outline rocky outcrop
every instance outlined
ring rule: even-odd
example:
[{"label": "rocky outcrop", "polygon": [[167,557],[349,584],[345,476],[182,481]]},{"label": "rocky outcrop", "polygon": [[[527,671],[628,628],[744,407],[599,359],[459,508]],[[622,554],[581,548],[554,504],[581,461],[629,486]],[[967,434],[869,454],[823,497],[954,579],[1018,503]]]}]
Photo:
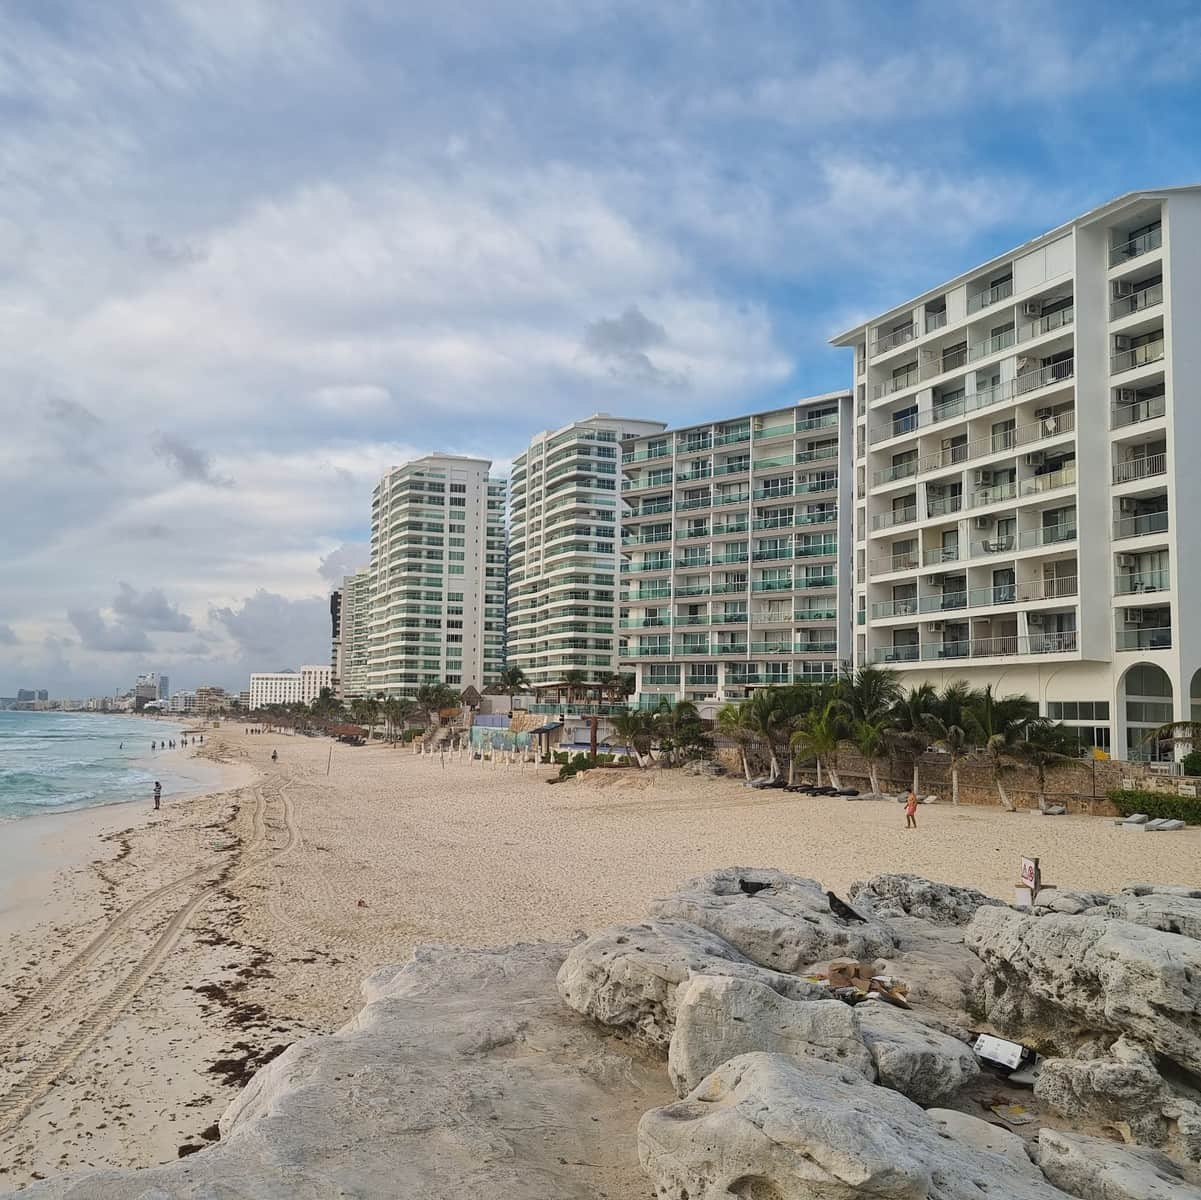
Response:
[{"label": "rocky outcrop", "polygon": [[1038,914],[1057,913],[1072,915],[1078,915],[1104,909],[1111,899],[1110,894],[1086,891],[1056,888],[1049,888],[1038,891],[1032,911]]},{"label": "rocky outcrop", "polygon": [[1124,891],[1110,898],[1106,908],[1107,916],[1164,932],[1173,933],[1195,939],[1201,939],[1201,896],[1183,895],[1176,891],[1159,891],[1141,890],[1137,892]]},{"label": "rocky outcrop", "polygon": [[1069,1194],[1084,1200],[1201,1200],[1201,1190],[1186,1181],[1178,1167],[1166,1156],[1154,1150],[1122,1146],[1103,1139],[1062,1131],[1043,1129],[1039,1137],[1039,1161],[1046,1178]]},{"label": "rocky outcrop", "polygon": [[717,935],[684,920],[661,920],[613,927],[585,940],[569,952],[558,975],[558,990],[564,1001],[578,1012],[625,1033],[666,1054],[675,1024],[679,985],[696,975],[730,976],[757,981],[791,999],[824,999],[824,988],[801,979],[759,966]]},{"label": "rocky outcrop", "polygon": [[678,1095],[684,1096],[725,1061],[740,1054],[758,1051],[780,1053],[798,1061],[814,1058],[844,1066],[873,1081],[876,1071],[860,1030],[856,1010],[837,1000],[796,1001],[787,999],[760,982],[746,979],[699,976],[682,985],[668,1059],[669,1075]]},{"label": "rocky outcrop", "polygon": [[1049,1044],[1073,1045],[1099,1030],[1127,1035],[1191,1071],[1201,1073],[1201,942],[1191,938],[1101,916],[1028,916],[1003,908],[979,908],[965,934],[965,941],[983,962],[975,1000],[985,1016],[1002,1032]]},{"label": "rocky outcrop", "polygon": [[598,1200],[605,1195],[638,1194],[645,1186],[636,1162],[633,1127],[639,1112],[672,1099],[662,1067],[632,1056],[560,1004],[553,981],[567,946],[541,945],[488,950],[423,947],[406,967],[378,972],[366,985],[367,1007],[338,1034],[300,1041],[255,1076],[221,1121],[221,1142],[177,1162],[144,1170],[94,1172],[31,1185],[21,1196],[39,1200],[330,1200],[352,1196],[418,1200]]},{"label": "rocky outcrop", "polygon": [[913,1013],[899,1010],[881,1002],[861,1004],[854,1010],[860,1030],[876,1069],[877,1080],[882,1086],[898,1091],[923,1106],[947,1104],[965,1084],[979,1075],[979,1066],[972,1049],[955,1038],[925,1025]]},{"label": "rocky outcrop", "polygon": [[848,1200],[871,1196],[875,1200],[980,1200],[987,1196],[1010,1200],[1065,1200],[1065,1194],[1009,1155],[976,1148],[954,1140],[915,1104],[897,1093],[874,1086],[855,1071],[812,1059],[802,1064],[780,1055],[748,1054],[730,1060],[702,1082],[686,1099],[646,1113],[639,1126],[639,1155],[660,1200]]},{"label": "rocky outcrop", "polygon": [[828,893],[815,881],[772,869],[725,868],[687,881],[674,895],[651,902],[650,914],[658,919],[687,921],[717,935],[755,963],[778,971],[797,972],[812,964],[838,957],[870,959],[886,955],[895,947],[895,938],[885,926],[874,920],[858,920],[840,915],[832,909]]},{"label": "rocky outcrop", "polygon": [[944,1136],[973,1150],[979,1150],[1001,1155],[1009,1160],[1016,1169],[1038,1180],[1043,1177],[1029,1155],[1026,1144],[1020,1136],[994,1124],[958,1110],[933,1107],[926,1109],[926,1115]]},{"label": "rocky outcrop", "polygon": [[912,874],[883,874],[852,884],[850,891],[852,902],[868,908],[881,918],[908,915],[938,924],[966,925],[981,906],[1003,906],[1002,902],[975,889],[934,882]]}]

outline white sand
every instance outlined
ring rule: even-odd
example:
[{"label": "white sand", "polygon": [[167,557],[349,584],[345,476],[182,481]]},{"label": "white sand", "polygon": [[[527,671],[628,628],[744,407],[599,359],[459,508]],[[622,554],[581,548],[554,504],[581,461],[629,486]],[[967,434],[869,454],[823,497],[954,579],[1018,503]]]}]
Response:
[{"label": "white sand", "polygon": [[[1045,818],[978,808],[922,807],[917,832],[905,833],[901,807],[751,791],[732,780],[697,779],[667,772],[598,772],[582,781],[547,787],[548,768],[482,765],[418,757],[402,749],[334,747],[331,774],[325,775],[329,741],[229,732],[205,745],[264,772],[240,793],[173,803],[160,818],[137,813],[126,835],[70,835],[59,856],[84,856],[46,897],[46,874],[29,878],[49,907],[17,909],[21,925],[0,950],[0,1185],[85,1165],[138,1165],[167,1160],[214,1123],[238,1085],[238,1062],[252,1069],[262,1054],[310,1031],[334,1029],[359,1007],[359,980],[378,963],[402,961],[416,944],[436,940],[482,945],[562,935],[644,915],[646,902],[686,877],[723,864],[772,865],[820,879],[836,891],[879,871],[908,870],[1010,898],[1022,854],[1040,855],[1048,882],[1107,890],[1141,879],[1201,884],[1201,831],[1132,837],[1100,817]],[[15,1004],[115,921],[110,938],[39,1006],[14,1009],[23,1030],[6,1034]],[[44,1083],[77,1045],[81,1028],[86,1045],[49,1088]],[[33,1080],[26,1105],[10,1102],[24,1080]],[[169,890],[131,913],[128,906],[159,887]],[[125,1004],[114,1014],[102,1011],[109,996]],[[232,1069],[222,1076],[208,1070],[219,1059]]]}]

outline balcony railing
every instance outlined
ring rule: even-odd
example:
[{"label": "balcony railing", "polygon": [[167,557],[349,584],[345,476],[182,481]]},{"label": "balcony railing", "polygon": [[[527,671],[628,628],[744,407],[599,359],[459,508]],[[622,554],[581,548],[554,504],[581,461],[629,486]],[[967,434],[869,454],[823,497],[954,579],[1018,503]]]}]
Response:
[{"label": "balcony railing", "polygon": [[1155,453],[1113,465],[1113,484],[1120,484],[1166,474],[1166,453]]},{"label": "balcony railing", "polygon": [[933,518],[947,516],[961,511],[963,504],[963,498],[960,494],[945,497],[929,498],[927,502],[927,516]]},{"label": "balcony railing", "polygon": [[1158,226],[1111,248],[1109,254],[1109,266],[1113,267],[1131,259],[1151,252],[1159,248],[1162,244],[1162,228]]},{"label": "balcony railing", "polygon": [[719,537],[747,533],[749,528],[748,523],[744,520],[736,522],[727,522],[713,525],[713,537]]},{"label": "balcony railing", "polygon": [[815,429],[837,427],[839,423],[839,416],[836,412],[796,421],[796,433],[804,433]]},{"label": "balcony railing", "polygon": [[750,469],[751,463],[749,457],[748,458],[720,464],[713,468],[713,476],[722,476],[731,474],[744,473]]},{"label": "balcony railing", "polygon": [[921,659],[932,660],[1064,653],[1074,652],[1078,646],[1077,632],[1073,630],[1020,636],[1014,635],[986,638],[959,639],[951,641],[923,643],[921,647]]},{"label": "balcony railing", "polygon": [[822,446],[796,452],[794,460],[796,464],[802,464],[810,462],[826,460],[838,457],[838,445],[829,446]]},{"label": "balcony railing", "polygon": [[695,468],[688,473],[678,475],[676,479],[676,484],[685,484],[710,478],[713,473],[709,467]]},{"label": "balcony railing", "polygon": [[874,574],[879,574],[918,569],[920,561],[917,551],[912,552],[885,556],[880,556],[871,560],[871,569]]},{"label": "balcony railing", "polygon": [[714,446],[737,444],[751,441],[751,432],[748,426],[747,428],[716,434],[713,439]]},{"label": "balcony railing", "polygon": [[816,542],[814,543],[798,543],[795,547],[795,556],[803,558],[833,555],[837,553],[837,546],[835,542]]},{"label": "balcony railing", "polygon": [[948,317],[945,307],[943,310],[934,312],[928,310],[925,314],[925,331],[927,334],[945,326],[947,323]]},{"label": "balcony railing", "polygon": [[1114,522],[1114,538],[1119,539],[1154,534],[1167,533],[1169,526],[1169,516],[1167,509],[1143,514],[1120,518]]},{"label": "balcony railing", "polygon": [[964,395],[952,401],[940,404],[923,413],[912,414],[873,429],[869,441],[874,445],[928,426],[992,406],[1072,378],[1074,374],[1074,359],[1069,358],[1021,374],[1014,379],[974,393]]},{"label": "balcony railing", "polygon": [[753,581],[750,589],[754,592],[766,592],[789,591],[794,590],[794,586],[791,579],[782,579],[774,580],[761,580]]},{"label": "balcony railing", "polygon": [[971,344],[968,349],[968,359],[972,361],[995,354],[1014,345],[1017,339],[1016,327],[993,335],[979,342]]},{"label": "balcony railing", "polygon": [[[705,496],[688,498],[677,501],[675,505],[676,511],[690,511],[712,506],[713,500],[711,496]],[[664,511],[670,511],[671,505],[667,505],[666,508],[642,509],[642,513]]]},{"label": "balcony railing", "polygon": [[879,336],[872,344],[872,352],[873,356],[880,354],[911,341],[918,335],[917,327],[913,323],[899,327]]},{"label": "balcony railing", "polygon": [[920,373],[918,368],[915,364],[911,369],[901,374],[895,375],[889,379],[876,384],[874,391],[874,397],[878,399],[901,391],[920,382]]},{"label": "balcony railing", "polygon": [[1035,495],[1074,485],[1077,481],[1076,463],[1073,461],[1055,470],[1037,474],[1020,482],[1020,491],[1023,496]]},{"label": "balcony railing", "polygon": [[1074,541],[1077,536],[1077,527],[1075,521],[1023,531],[1018,534],[1004,534],[979,542],[973,542],[971,549],[971,557],[979,557],[1030,549]]},{"label": "balcony railing", "polygon": [[1013,292],[1013,281],[1009,279],[1001,282],[984,291],[968,296],[967,301],[967,312],[970,314],[1000,302],[1012,296]]},{"label": "balcony railing", "polygon": [[1115,648],[1120,651],[1137,650],[1159,650],[1170,649],[1172,645],[1172,627],[1148,628],[1118,630],[1116,634]]},{"label": "balcony railing", "polygon": [[671,448],[664,446],[639,449],[622,453],[622,462],[637,462],[669,457],[671,453]]},{"label": "balcony railing", "polygon": [[754,430],[753,435],[755,440],[784,436],[791,436],[795,434],[795,425],[791,423],[760,427]]},{"label": "balcony railing", "polygon": [[872,529],[877,531],[894,527],[912,522],[917,520],[918,512],[916,505],[912,505],[875,515],[872,519]]},{"label": "balcony railing", "polygon": [[912,615],[914,603],[918,613],[925,614],[1012,604],[1072,598],[1077,595],[1078,585],[1076,576],[1062,576],[1051,579],[979,588],[957,590],[896,603],[910,605],[908,613],[899,612],[891,615]]},{"label": "balcony railing", "polygon": [[[755,489],[753,494],[755,501],[778,499],[782,499],[795,495],[795,489],[793,485],[789,485],[781,488],[763,488]],[[745,501],[748,497],[744,494],[741,498]]]},{"label": "balcony railing", "polygon": [[1111,428],[1116,429],[1163,417],[1166,412],[1166,396],[1162,394],[1125,403],[1115,404],[1111,411]]},{"label": "balcony railing", "polygon": [[1165,355],[1165,341],[1161,338],[1126,350],[1119,351],[1111,355],[1111,374],[1121,373],[1154,363],[1163,359]]},{"label": "balcony railing", "polygon": [[926,550],[923,554],[922,559],[923,566],[933,566],[960,561],[961,554],[958,545],[945,545]]},{"label": "balcony railing", "polygon": [[1147,569],[1149,570],[1119,573],[1115,577],[1115,594],[1124,595],[1155,593],[1171,589],[1169,569]]},{"label": "balcony railing", "polygon": [[1110,305],[1110,320],[1117,320],[1163,303],[1163,283],[1159,282],[1134,292],[1115,298]]},{"label": "balcony railing", "polygon": [[701,438],[677,441],[676,447],[677,453],[685,455],[699,453],[710,450],[713,444],[712,439],[706,436]]}]

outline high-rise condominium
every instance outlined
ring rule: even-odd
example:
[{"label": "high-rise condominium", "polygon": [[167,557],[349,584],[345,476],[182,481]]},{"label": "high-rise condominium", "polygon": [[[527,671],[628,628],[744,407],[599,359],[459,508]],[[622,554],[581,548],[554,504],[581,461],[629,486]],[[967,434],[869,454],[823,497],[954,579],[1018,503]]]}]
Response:
[{"label": "high-rise condominium", "polygon": [[[450,455],[429,455],[389,471],[373,491],[370,587],[372,594],[366,669],[366,694],[411,698],[421,685],[445,682],[459,689],[469,686],[479,689],[496,680],[503,665],[505,554],[504,482],[489,478],[490,461]],[[347,621],[344,592],[342,624],[345,641]]]},{"label": "high-rise condominium", "polygon": [[1195,402],[1201,364],[1201,187],[1130,193],[951,280],[834,339],[853,349],[856,412],[856,661],[888,664],[910,684],[959,680],[1038,698],[1043,714],[1078,725],[1083,739],[1134,759],[1160,754],[1148,733],[1163,722],[1190,717],[1201,700],[1201,626],[1182,619],[1201,602],[1201,561],[1192,524],[1201,504],[1201,406]]},{"label": "high-rise condominium", "polygon": [[338,694],[343,698],[365,697],[369,694],[368,676],[373,596],[373,578],[369,569],[363,569],[345,577],[335,595],[339,596],[337,629],[334,648]]},{"label": "high-rise condominium", "polygon": [[623,530],[620,625],[624,637],[623,668],[636,673],[638,702],[651,705],[667,700],[718,701],[741,698],[756,686],[830,678],[849,651],[849,538],[839,542],[839,518],[850,499],[851,445],[839,432],[851,428],[851,394],[835,393],[803,400],[784,408],[630,438],[622,444]]},{"label": "high-rise condominium", "polygon": [[538,435],[513,463],[508,603],[508,664],[522,669],[531,686],[553,686],[578,677],[597,684],[618,669],[617,588],[620,530],[620,449],[622,440],[662,431],[664,423],[596,415]]}]

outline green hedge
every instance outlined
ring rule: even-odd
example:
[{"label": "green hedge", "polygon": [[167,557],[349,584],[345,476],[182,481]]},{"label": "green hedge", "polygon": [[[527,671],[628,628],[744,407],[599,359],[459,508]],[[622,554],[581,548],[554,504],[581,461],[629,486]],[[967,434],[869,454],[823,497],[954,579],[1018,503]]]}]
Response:
[{"label": "green hedge", "polygon": [[1134,813],[1143,813],[1154,819],[1164,818],[1182,820],[1189,824],[1201,825],[1201,797],[1178,796],[1173,794],[1135,790],[1116,789],[1108,793],[1109,798],[1123,816],[1128,816]]}]

